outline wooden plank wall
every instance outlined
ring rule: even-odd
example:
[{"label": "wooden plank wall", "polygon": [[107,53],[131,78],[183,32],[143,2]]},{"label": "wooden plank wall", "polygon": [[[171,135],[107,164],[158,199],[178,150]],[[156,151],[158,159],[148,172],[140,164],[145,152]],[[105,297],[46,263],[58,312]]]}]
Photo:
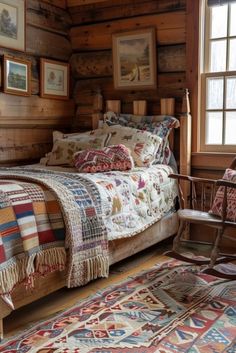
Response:
[{"label": "wooden plank wall", "polygon": [[64,129],[69,129],[71,124],[74,113],[74,103],[72,99],[68,101],[45,99],[39,98],[39,61],[40,57],[44,57],[67,62],[71,55],[71,44],[68,36],[68,32],[71,25],[71,20],[70,16],[66,10],[66,5],[65,0],[27,0],[26,21],[26,53],[0,48],[0,55],[7,54],[16,58],[23,58],[31,61],[32,65],[32,77],[31,81],[32,93],[31,97],[25,97],[1,93],[0,98],[0,165],[7,165],[25,163],[38,159],[51,149],[52,137],[52,131],[59,128]]},{"label": "wooden plank wall", "polygon": [[[72,74],[75,81],[74,97],[77,106],[76,123],[80,126],[90,119],[94,94],[100,88],[105,99],[121,99],[123,103],[122,111],[131,112],[132,108],[132,101],[136,99],[147,99],[149,103],[149,114],[160,113],[160,97],[176,97],[176,113],[180,113],[183,90],[186,86],[186,0],[128,0],[98,1],[94,3],[81,6],[84,1],[68,0],[68,4],[73,24],[70,35],[73,52],[71,59]],[[158,86],[156,90],[115,90],[113,86],[112,49],[112,34],[117,32],[134,30],[153,26],[156,30],[158,70],[157,78]]]}]

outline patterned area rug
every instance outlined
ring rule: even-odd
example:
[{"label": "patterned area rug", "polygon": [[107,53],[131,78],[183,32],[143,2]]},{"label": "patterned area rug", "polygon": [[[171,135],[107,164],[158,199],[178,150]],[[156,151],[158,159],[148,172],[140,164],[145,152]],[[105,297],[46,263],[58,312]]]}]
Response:
[{"label": "patterned area rug", "polygon": [[149,270],[114,286],[107,288],[85,301],[51,319],[39,324],[15,339],[7,342],[1,346],[0,352],[17,353],[25,352],[38,353],[152,353],[171,353],[175,352],[194,353],[236,353],[236,281],[231,282],[200,273],[197,267],[187,265],[175,260],[169,260],[161,265],[157,265]]}]

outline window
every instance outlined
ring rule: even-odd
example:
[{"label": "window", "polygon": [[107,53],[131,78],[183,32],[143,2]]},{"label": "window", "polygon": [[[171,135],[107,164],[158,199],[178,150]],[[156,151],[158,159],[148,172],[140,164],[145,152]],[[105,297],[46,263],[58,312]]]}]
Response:
[{"label": "window", "polygon": [[236,152],[236,2],[231,0],[206,0],[205,10],[204,39],[204,60],[202,77],[201,118],[201,134],[200,138],[201,144],[201,151],[222,152]]}]

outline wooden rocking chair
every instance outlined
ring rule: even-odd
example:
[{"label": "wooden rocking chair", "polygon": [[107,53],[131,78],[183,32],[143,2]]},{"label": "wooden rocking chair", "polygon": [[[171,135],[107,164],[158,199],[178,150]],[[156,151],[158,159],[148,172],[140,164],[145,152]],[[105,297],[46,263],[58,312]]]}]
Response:
[{"label": "wooden rocking chair", "polygon": [[[226,235],[225,233],[228,228],[232,228],[236,229],[236,222],[233,222],[226,219],[227,215],[227,204],[228,188],[232,188],[236,189],[236,183],[222,179],[218,180],[206,179],[176,174],[172,174],[168,177],[178,180],[180,199],[180,210],[178,211],[178,215],[180,223],[178,232],[175,238],[174,238],[172,251],[165,252],[165,255],[184,261],[201,265],[208,265],[206,269],[202,272],[214,275],[218,277],[230,279],[236,279],[236,272],[230,273],[221,272],[220,270],[214,269],[214,266],[221,263],[226,263],[236,259],[236,250],[234,254],[226,254],[220,252],[220,248],[223,238],[227,238],[233,241],[236,241],[236,231],[234,231],[233,236]],[[200,241],[195,241],[187,239],[184,239],[185,232],[191,223],[203,225],[215,228],[215,240],[211,243]],[[196,244],[211,246],[210,257],[202,259],[198,257],[189,257],[181,252],[180,248],[182,244],[189,245],[189,243],[193,246]],[[211,208],[218,187],[224,187],[222,209],[221,216],[214,215],[208,212]],[[180,184],[182,180],[190,182],[190,193],[189,208],[183,208],[184,202]],[[228,168],[232,169],[236,169],[236,157]]]}]

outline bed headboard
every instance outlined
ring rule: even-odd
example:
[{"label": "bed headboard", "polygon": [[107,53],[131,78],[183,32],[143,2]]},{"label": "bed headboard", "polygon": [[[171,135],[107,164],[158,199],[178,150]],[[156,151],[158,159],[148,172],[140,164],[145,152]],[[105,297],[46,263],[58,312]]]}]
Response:
[{"label": "bed headboard", "polygon": [[[180,174],[191,175],[191,120],[188,89],[186,89],[183,96],[182,105],[182,111],[180,115],[176,116],[180,122],[180,127],[177,129],[172,129],[172,130],[169,136],[169,140],[170,146],[175,155],[178,165]],[[94,128],[96,128],[98,124],[99,119],[103,119],[103,111],[112,111],[116,113],[121,113],[121,100],[107,100],[104,102],[101,101],[101,96],[100,94],[99,99],[95,100],[93,121],[94,121]],[[134,100],[133,103],[133,115],[147,115],[147,100]],[[183,182],[182,186],[182,190],[186,201],[188,198],[189,192],[189,188],[187,184]],[[166,111],[161,111],[161,115],[165,115]]]}]

